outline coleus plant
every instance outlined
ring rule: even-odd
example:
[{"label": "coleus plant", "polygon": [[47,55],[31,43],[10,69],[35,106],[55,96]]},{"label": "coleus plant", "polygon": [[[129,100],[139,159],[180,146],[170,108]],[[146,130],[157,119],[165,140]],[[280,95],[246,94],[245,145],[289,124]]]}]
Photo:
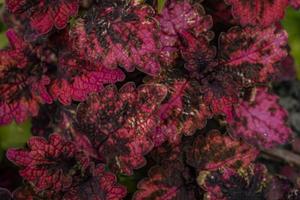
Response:
[{"label": "coleus plant", "polygon": [[[54,1],[38,0],[5,0],[5,21],[9,28],[7,35],[9,46],[0,51],[0,124],[5,125],[14,121],[20,123],[32,118],[32,135],[23,149],[10,148],[6,154],[7,159],[16,165],[23,180],[22,185],[10,192],[4,188],[0,188],[0,199],[33,200],[53,199],[76,200],[84,199],[99,200],[135,199],[139,200],[204,199],[220,200],[241,199],[272,199],[273,190],[282,191],[280,199],[300,199],[300,192],[294,184],[271,173],[257,159],[261,151],[287,143],[292,137],[292,132],[287,123],[287,112],[278,104],[278,98],[270,89],[271,83],[278,80],[283,72],[286,79],[294,77],[288,49],[287,32],[279,25],[288,4],[299,9],[300,2],[296,0],[257,0],[253,1],[235,0],[177,0],[155,1],[131,0],[58,0]],[[126,176],[141,180],[134,189],[130,189],[127,181]],[[141,169],[150,173],[140,173]]]}]

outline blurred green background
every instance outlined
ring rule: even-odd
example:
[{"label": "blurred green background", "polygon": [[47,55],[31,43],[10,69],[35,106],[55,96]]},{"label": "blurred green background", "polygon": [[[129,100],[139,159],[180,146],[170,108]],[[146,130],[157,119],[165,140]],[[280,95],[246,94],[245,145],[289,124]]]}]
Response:
[{"label": "blurred green background", "polygon": [[[20,147],[24,145],[30,136],[30,121],[25,122],[25,123],[18,125],[14,123],[10,125],[0,127],[0,162],[3,157],[3,153],[7,148],[12,147]],[[286,16],[282,22],[283,26],[285,27],[289,34],[289,42],[291,49],[291,53],[294,57],[296,61],[297,71],[297,76],[300,80],[300,11],[296,11],[290,8],[286,11]],[[5,34],[6,26],[0,21],[0,48],[4,48],[7,44],[7,40]],[[158,6],[159,11],[163,5],[163,1],[162,0]],[[3,7],[3,0],[0,0],[0,6]]]}]

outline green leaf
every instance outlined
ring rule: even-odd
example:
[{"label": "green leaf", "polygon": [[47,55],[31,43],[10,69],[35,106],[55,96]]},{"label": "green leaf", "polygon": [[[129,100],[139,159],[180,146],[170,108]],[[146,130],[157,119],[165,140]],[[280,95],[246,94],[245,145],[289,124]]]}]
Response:
[{"label": "green leaf", "polygon": [[288,8],[284,19],[282,22],[282,23],[284,27],[287,31],[289,35],[289,44],[291,48],[291,54],[294,58],[296,63],[297,76],[299,80],[300,78],[300,33],[300,28],[299,24],[300,20],[300,11],[297,11],[291,8]]},{"label": "green leaf", "polygon": [[1,32],[3,33],[0,33],[0,48],[3,48],[7,46],[8,42],[5,32]]},{"label": "green leaf", "polygon": [[7,149],[11,147],[23,147],[31,135],[30,129],[31,131],[31,124],[29,120],[28,122],[27,122],[20,124],[13,123],[9,125],[3,126],[0,127],[0,149],[6,150]]},{"label": "green leaf", "polygon": [[166,1],[167,0],[156,0],[158,1],[157,8],[158,12],[160,13],[163,9],[165,5]]}]

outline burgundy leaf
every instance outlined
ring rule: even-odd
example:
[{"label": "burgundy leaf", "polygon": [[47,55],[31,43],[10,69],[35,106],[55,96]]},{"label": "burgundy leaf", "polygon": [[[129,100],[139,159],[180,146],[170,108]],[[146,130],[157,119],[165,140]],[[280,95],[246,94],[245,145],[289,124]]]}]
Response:
[{"label": "burgundy leaf", "polygon": [[293,8],[298,9],[300,8],[300,0],[289,0],[289,3]]},{"label": "burgundy leaf", "polygon": [[50,78],[46,75],[47,69],[34,55],[29,44],[25,43],[20,36],[16,34],[13,30],[9,30],[7,34],[11,48],[0,51],[0,62],[1,66],[0,73],[0,91],[1,95],[0,100],[0,124],[8,124],[14,120],[18,123],[25,121],[28,117],[37,115],[40,104],[48,103],[52,103],[52,98],[48,92],[47,87],[50,83]]},{"label": "burgundy leaf", "polygon": [[111,84],[120,81],[124,80],[125,76],[121,70],[117,69],[107,69],[102,66],[96,66],[91,63],[90,62],[78,59],[74,54],[63,55],[59,58],[58,71],[58,76],[51,84],[51,89],[50,89],[53,99],[58,99],[61,103],[65,105],[69,105],[72,101],[84,101],[90,93],[97,92],[101,91],[104,87],[104,84]]},{"label": "burgundy leaf", "polygon": [[89,164],[89,159],[83,152],[78,149],[74,143],[68,141],[58,134],[52,134],[49,138],[49,142],[41,137],[32,137],[28,142],[29,149],[9,149],[6,154],[8,159],[13,162],[21,168],[20,175],[34,186],[34,190],[38,192],[43,191],[50,191],[55,192],[66,191],[72,185],[73,181],[76,181],[76,177],[78,173],[87,168]]},{"label": "burgundy leaf", "polygon": [[84,181],[80,182],[78,186],[73,187],[64,195],[63,199],[66,200],[80,200],[84,199],[95,200],[119,200],[123,199],[126,195],[127,192],[125,187],[122,186],[117,184],[116,181],[117,181],[115,175],[111,173],[105,171],[105,169],[104,165],[98,165],[92,172]]},{"label": "burgundy leaf", "polygon": [[107,86],[104,91],[97,95],[93,95],[85,102],[79,105],[77,113],[78,125],[81,131],[87,135],[97,148],[99,148],[99,153],[105,158],[112,171],[119,171],[126,174],[131,174],[133,169],[142,167],[145,163],[143,156],[151,150],[153,146],[152,142],[149,137],[149,133],[153,130],[158,122],[158,118],[154,115],[166,94],[167,90],[164,86],[156,84],[140,86],[137,90],[133,83],[128,83],[121,88],[119,93],[115,86]]},{"label": "burgundy leaf", "polygon": [[151,82],[163,84],[168,88],[168,95],[157,113],[161,121],[151,136],[156,146],[160,145],[167,140],[172,143],[179,143],[182,135],[192,135],[197,129],[201,129],[205,127],[207,119],[220,115],[227,115],[227,117],[232,118],[232,106],[237,103],[242,88],[238,81],[235,80],[235,76],[225,72],[221,71],[214,72],[209,70],[198,77],[194,76],[190,77],[189,72],[179,68],[172,68],[171,70],[167,70],[159,76],[149,81]]},{"label": "burgundy leaf", "polygon": [[159,73],[160,69],[159,56],[160,46],[158,38],[158,23],[153,19],[154,13],[151,7],[141,4],[135,5],[131,0],[130,4],[123,1],[115,4],[111,3],[105,3],[95,6],[85,14],[83,18],[78,19],[75,25],[70,32],[73,43],[74,50],[78,52],[78,54],[95,63],[101,63],[106,67],[112,69],[120,66],[131,72],[136,68],[150,75],[155,75]]},{"label": "burgundy leaf", "polygon": [[[18,123],[25,121],[29,116],[36,116],[38,113],[40,103],[52,103],[52,98],[48,93],[46,87],[50,82],[49,77],[42,75],[43,72],[37,70],[43,70],[43,66],[37,66],[41,68],[40,69],[25,67],[27,68],[21,69],[12,65],[8,66],[3,66],[0,72],[0,90],[1,94],[0,101],[0,124],[8,124],[14,120]],[[36,74],[32,73],[36,70]]]},{"label": "burgundy leaf", "polygon": [[9,11],[16,15],[21,17],[25,19],[29,29],[28,31],[31,37],[34,39],[39,36],[48,33],[52,28],[61,29],[65,28],[70,17],[76,15],[78,11],[79,4],[79,0],[63,0],[53,1],[41,0],[33,2],[30,0],[6,0],[6,4]]},{"label": "burgundy leaf", "polygon": [[67,190],[62,191],[58,192],[54,192],[51,190],[36,191],[32,186],[26,183],[25,185],[17,189],[13,193],[13,199],[20,200],[42,200],[46,199],[57,200],[80,200],[85,199],[98,200],[102,199],[109,200],[120,200],[125,197],[127,192],[125,187],[117,184],[116,176],[109,172],[105,171],[105,165],[100,164],[94,168],[93,166],[87,170],[81,172],[81,175],[78,176],[78,180],[72,183]]},{"label": "burgundy leaf", "polygon": [[257,150],[249,145],[233,139],[229,136],[221,135],[218,130],[214,130],[210,132],[209,131],[208,136],[204,137],[200,135],[196,137],[191,145],[187,148],[186,153],[187,163],[195,168],[199,170],[207,170],[211,171],[216,170],[221,167],[240,166],[248,166],[252,162],[253,162],[258,154]]},{"label": "burgundy leaf", "polygon": [[267,92],[265,88],[258,88],[256,96],[253,102],[243,101],[241,104],[235,108],[234,119],[230,120],[229,121],[231,132],[235,137],[241,138],[248,142],[265,148],[269,148],[287,142],[291,137],[291,132],[290,128],[286,124],[287,117],[287,113],[278,103],[278,97],[274,95]]},{"label": "burgundy leaf", "polygon": [[248,25],[259,26],[267,27],[283,18],[284,14],[284,11],[288,4],[288,0],[253,0],[249,1],[239,0],[225,0],[228,4],[232,6],[232,15],[237,19],[238,19],[241,25],[244,26]]},{"label": "burgundy leaf", "polygon": [[228,118],[232,118],[232,114],[233,110],[232,106],[238,103],[238,99],[239,99],[242,87],[243,86],[234,74],[229,73],[221,71],[215,71],[217,72],[212,72],[205,76],[201,81],[201,93],[203,94],[203,98],[204,104],[208,106],[212,114],[216,116],[219,115],[224,115]]},{"label": "burgundy leaf", "polygon": [[221,34],[219,41],[219,67],[224,68],[237,76],[246,84],[253,84],[259,82],[266,82],[275,71],[274,64],[281,60],[287,56],[287,51],[286,47],[287,43],[287,33],[282,30],[277,30],[274,26],[263,29],[255,27],[253,28],[249,27],[241,28],[237,27],[230,29],[227,33]]},{"label": "burgundy leaf", "polygon": [[24,184],[23,186],[16,189],[13,193],[13,199],[16,200],[39,200],[48,198],[52,198],[53,200],[57,200],[52,195],[48,196],[46,196],[50,193],[45,192],[45,194],[41,195],[37,194],[32,187],[28,184]]},{"label": "burgundy leaf", "polygon": [[210,14],[212,16],[214,25],[213,29],[217,32],[214,33],[217,33],[221,31],[226,31],[224,30],[229,28],[227,27],[231,27],[239,24],[237,20],[233,18],[232,14],[231,13],[231,9],[229,5],[224,2],[224,0],[216,0],[212,1],[204,1],[203,4],[209,15]]},{"label": "burgundy leaf", "polygon": [[200,35],[208,40],[212,39],[213,35],[209,31],[213,24],[211,17],[205,14],[203,7],[199,4],[192,4],[186,0],[181,1],[175,0],[173,1],[168,1],[161,14],[157,16],[160,23],[161,30],[160,35],[160,40],[162,44],[161,52],[160,52],[162,60],[167,64],[172,64],[177,56],[178,56],[180,48],[182,44],[181,43],[179,34],[184,32],[188,32],[192,33],[195,37],[199,37]]},{"label": "burgundy leaf", "polygon": [[280,177],[274,176],[270,181],[267,188],[266,194],[265,196],[267,200],[283,200],[285,199],[290,200],[294,200],[299,199],[300,195],[300,190],[294,187],[294,186],[291,182],[286,179],[282,177]]},{"label": "burgundy leaf", "polygon": [[278,70],[275,75],[275,81],[279,82],[284,81],[291,81],[296,79],[296,68],[295,64],[294,59],[291,55],[288,55],[285,59],[281,60],[278,64],[277,62],[278,67],[277,68]]},{"label": "burgundy leaf", "polygon": [[179,69],[173,68],[171,72],[166,72],[160,76],[155,79],[151,80],[151,82],[157,82],[165,85],[168,89],[168,95],[164,102],[160,107],[157,113],[161,121],[151,135],[152,139],[157,147],[167,140],[172,143],[176,143],[180,142],[181,134],[188,135],[192,135],[196,130],[204,127],[207,119],[211,117],[211,113],[209,107],[200,100],[202,95],[199,90],[201,87],[197,80],[189,80],[187,76],[186,72]]},{"label": "burgundy leaf", "polygon": [[208,39],[202,36],[195,37],[191,34],[188,32],[182,31],[180,34],[181,39],[182,43],[182,46],[180,46],[180,49],[182,57],[185,61],[185,67],[190,71],[194,72],[194,74],[199,73],[202,75],[202,73],[208,70],[215,63],[214,60],[216,53],[216,49],[210,45]]},{"label": "burgundy leaf", "polygon": [[201,199],[201,193],[198,187],[195,179],[188,168],[181,163],[177,161],[167,163],[169,164],[161,166],[156,166],[150,169],[148,174],[149,178],[147,178],[138,183],[138,189],[133,198],[135,200],[142,200],[147,199],[160,200],[187,199],[192,200]]},{"label": "burgundy leaf", "polygon": [[168,165],[168,163],[176,161],[175,162],[179,161],[182,162],[185,160],[183,158],[184,154],[183,147],[186,146],[182,143],[178,144],[173,144],[166,142],[161,145],[153,149],[150,154],[151,158],[154,160],[157,165]]},{"label": "burgundy leaf", "polygon": [[266,168],[262,165],[256,164],[258,165],[251,165],[247,168],[240,169],[240,171],[236,171],[235,169],[227,168],[220,170],[212,172],[202,171],[198,178],[198,184],[206,191],[205,198],[212,200],[219,200],[242,199],[264,199],[264,196],[266,188],[266,184],[268,176]]},{"label": "burgundy leaf", "polygon": [[9,40],[10,48],[6,49],[0,51],[0,62],[1,66],[16,65],[20,68],[25,67],[27,63],[28,62],[27,57],[24,56],[26,48],[28,47],[28,43],[27,45],[20,36],[16,34],[16,33],[13,29],[9,29],[6,33],[7,39]]},{"label": "burgundy leaf", "polygon": [[[41,136],[47,138],[51,135],[50,134],[54,132],[58,125],[61,120],[61,113],[58,106],[55,104],[51,104],[46,106],[44,105],[40,107],[38,115],[34,117],[32,117],[31,122],[31,134],[35,136]],[[56,131],[59,132],[61,131]]]}]

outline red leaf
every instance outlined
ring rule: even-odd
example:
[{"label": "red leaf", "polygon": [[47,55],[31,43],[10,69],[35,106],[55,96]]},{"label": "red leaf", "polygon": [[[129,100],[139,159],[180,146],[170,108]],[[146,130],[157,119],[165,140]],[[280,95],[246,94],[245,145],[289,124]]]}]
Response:
[{"label": "red leaf", "polygon": [[0,51],[0,62],[1,66],[16,65],[20,68],[25,67],[27,63],[28,62],[27,57],[24,56],[25,52],[25,51],[28,47],[28,43],[27,45],[20,36],[16,34],[16,33],[13,29],[9,29],[6,33],[7,38],[9,41],[10,47],[9,49],[5,49]]},{"label": "red leaf", "polygon": [[20,69],[14,66],[4,67],[0,70],[0,91],[2,95],[0,98],[0,124],[8,124],[12,122],[12,120],[16,120],[17,123],[20,123],[24,121],[30,116],[36,116],[38,113],[40,103],[52,103],[52,97],[47,93],[46,87],[50,81],[48,77],[42,75],[39,77],[31,73],[34,69]]},{"label": "red leaf", "polygon": [[[15,190],[14,189],[13,195],[13,199],[20,200],[33,200],[40,199],[44,198],[44,200],[47,196],[47,194],[46,194],[42,196],[37,195],[33,189],[29,184],[25,184],[24,186],[20,187]],[[57,200],[55,199],[51,198],[54,200]]]},{"label": "red leaf", "polygon": [[256,96],[253,102],[243,101],[240,105],[235,108],[234,119],[229,121],[231,132],[235,137],[239,137],[250,143],[266,148],[273,147],[280,144],[283,144],[288,141],[291,137],[291,131],[286,122],[287,117],[287,113],[278,103],[278,97],[267,92],[265,88],[258,88]]},{"label": "red leaf", "polygon": [[97,148],[99,148],[99,153],[105,158],[112,171],[120,171],[126,174],[131,174],[133,169],[141,168],[145,163],[143,156],[151,150],[153,145],[148,135],[155,127],[158,122],[158,118],[154,115],[165,96],[167,91],[164,86],[156,84],[140,86],[137,90],[133,83],[128,83],[118,91],[114,86],[108,86],[99,95],[93,95],[85,102],[79,105],[77,113],[78,125],[81,131],[87,135]]},{"label": "red leaf", "polygon": [[181,41],[183,41],[181,47],[180,45],[180,50],[182,57],[185,61],[185,67],[190,71],[195,73],[193,75],[197,73],[201,75],[197,76],[200,76],[212,66],[216,63],[214,61],[216,53],[216,49],[212,46],[209,44],[209,40],[205,37],[201,36],[196,37],[189,33],[190,32],[183,31],[181,32],[180,33]]},{"label": "red leaf", "polygon": [[300,0],[289,0],[289,3],[293,8],[298,9],[300,8]]},{"label": "red leaf", "polygon": [[226,2],[232,6],[232,14],[235,18],[239,20],[239,21],[242,26],[251,25],[255,26],[256,25],[267,27],[283,18],[284,14],[284,11],[288,4],[288,0],[271,0],[273,1],[265,0],[253,0],[249,1],[239,0],[225,0],[225,2]]},{"label": "red leaf", "polygon": [[82,18],[78,19],[74,27],[70,32],[73,43],[73,48],[82,56],[94,63],[102,63],[106,68],[114,69],[118,66],[121,66],[131,73],[136,68],[150,75],[155,75],[159,73],[160,69],[160,65],[158,56],[160,51],[159,46],[158,35],[158,24],[153,18],[154,12],[150,7],[142,4],[136,5],[122,1],[122,3],[113,4],[111,3],[107,3],[99,6],[95,6]]},{"label": "red leaf", "polygon": [[270,200],[278,200],[289,199],[287,200],[299,199],[300,195],[300,190],[294,187],[294,186],[291,182],[286,179],[282,177],[276,176],[275,176],[271,179],[266,192],[265,199]]},{"label": "red leaf", "polygon": [[242,80],[246,84],[251,84],[259,82],[266,82],[275,71],[274,66],[278,61],[280,61],[287,56],[287,51],[286,47],[287,43],[287,33],[282,30],[277,30],[274,26],[264,29],[247,27],[243,28],[236,27],[221,35],[219,41],[219,66],[228,70]]},{"label": "red leaf", "polygon": [[161,53],[161,57],[163,61],[167,64],[172,64],[177,56],[178,56],[181,45],[179,33],[188,32],[192,33],[196,37],[202,36],[210,40],[213,35],[208,30],[212,27],[213,23],[211,17],[205,14],[203,7],[199,4],[191,4],[188,0],[180,1],[174,0],[176,1],[168,1],[160,15],[157,17],[160,23],[161,30],[160,35],[160,40],[162,44]]},{"label": "red leaf", "polygon": [[46,74],[47,70],[43,63],[32,58],[34,54],[30,45],[24,42],[20,36],[16,34],[13,30],[8,30],[7,35],[11,45],[11,48],[0,51],[0,62],[1,66],[0,73],[0,91],[1,95],[0,100],[0,124],[10,124],[14,119],[18,123],[25,121],[30,116],[34,116],[38,114],[39,105],[45,103],[52,104],[52,98],[47,90],[50,80]]},{"label": "red leaf", "polygon": [[223,30],[228,28],[239,24],[236,19],[234,19],[231,13],[231,9],[229,5],[224,2],[224,0],[216,0],[212,1],[204,1],[204,6],[211,16],[212,16],[214,24],[214,28],[218,33],[221,29],[223,32]]},{"label": "red leaf", "polygon": [[294,59],[291,55],[289,55],[284,59],[282,60],[278,63],[276,64],[278,65],[277,69],[278,69],[275,75],[275,76],[274,80],[278,82],[287,81],[291,81],[295,80],[297,75],[296,72],[296,68],[295,64]]},{"label": "red leaf", "polygon": [[238,103],[238,100],[242,89],[242,85],[237,79],[235,75],[230,73],[221,71],[211,72],[202,79],[201,88],[201,92],[203,95],[203,100],[205,104],[209,107],[212,114],[216,116],[219,115],[224,115],[228,118],[232,118],[232,114],[233,110],[232,106]]},{"label": "red leaf", "polygon": [[157,147],[167,140],[171,143],[179,143],[182,135],[193,135],[196,130],[204,128],[208,119],[214,116],[226,114],[230,118],[232,115],[232,105],[238,102],[238,99],[241,87],[238,82],[234,80],[235,77],[226,72],[220,71],[217,72],[209,71],[198,77],[190,77],[188,72],[183,69],[172,68],[172,69],[160,74],[161,75],[151,80],[149,82],[164,84],[168,89],[168,95],[157,113],[161,121],[156,128],[154,132],[151,133],[151,137]]},{"label": "red leaf", "polygon": [[205,198],[212,200],[219,200],[242,199],[264,199],[264,196],[266,187],[267,177],[268,177],[266,168],[262,165],[251,165],[247,168],[240,169],[240,171],[236,171],[235,169],[227,168],[213,172],[202,171],[198,178],[198,184],[206,191]]},{"label": "red leaf", "polygon": [[151,82],[164,84],[168,89],[168,94],[167,98],[161,106],[157,113],[160,118],[160,124],[158,124],[155,130],[151,133],[151,137],[157,147],[167,140],[172,143],[179,143],[182,135],[191,135],[196,131],[194,130],[202,128],[206,125],[206,120],[212,116],[208,106],[201,101],[201,96],[203,95],[199,91],[201,87],[197,80],[189,80],[185,71],[179,70],[175,68],[171,71],[165,73],[153,80]]},{"label": "red leaf", "polygon": [[50,1],[42,0],[34,2],[30,0],[6,0],[7,7],[9,11],[16,15],[26,19],[26,23],[28,23],[29,33],[30,31],[30,36],[34,39],[39,36],[47,33],[54,27],[58,29],[62,29],[66,26],[68,21],[71,16],[75,16],[78,12],[79,2],[78,0],[72,0],[64,1],[66,0]]},{"label": "red leaf", "polygon": [[72,100],[77,101],[84,101],[90,93],[97,92],[101,91],[104,87],[104,84],[111,84],[120,81],[124,80],[125,76],[123,72],[119,69],[107,69],[102,66],[96,66],[91,63],[87,61],[76,58],[76,54],[68,54],[66,55],[62,55],[59,59],[58,72],[57,72],[60,76],[56,77],[54,81],[51,83],[51,87],[50,92],[54,99],[58,99],[62,104],[67,105],[71,104]]},{"label": "red leaf", "polygon": [[255,160],[259,152],[254,148],[251,147],[251,146],[236,140],[233,140],[231,137],[223,135],[217,130],[213,130],[204,138],[200,135],[193,141],[191,145],[187,147],[186,155],[188,164],[199,170],[210,170],[208,171],[216,170],[221,167],[242,166],[248,166],[251,162]]},{"label": "red leaf", "polygon": [[52,134],[49,138],[49,142],[41,137],[32,137],[28,142],[29,150],[17,149],[9,149],[6,154],[8,159],[21,167],[20,174],[24,179],[28,181],[34,186],[34,190],[38,192],[45,190],[55,192],[66,191],[71,186],[73,181],[75,181],[78,175],[77,173],[87,168],[89,164],[89,158],[82,153],[76,146],[75,144],[63,138],[58,134]]},{"label": "red leaf", "polygon": [[80,200],[84,199],[99,200],[119,200],[123,199],[126,195],[127,192],[125,187],[121,186],[116,183],[117,181],[115,175],[111,173],[107,172],[105,172],[105,168],[104,165],[98,165],[92,172],[92,173],[87,179],[82,182],[77,186],[73,187],[64,195],[63,199],[66,200]]},{"label": "red leaf", "polygon": [[138,183],[138,189],[133,198],[135,200],[141,200],[148,199],[159,200],[163,199],[166,200],[181,199],[185,199],[194,200],[199,199],[200,193],[199,189],[197,185],[193,176],[187,167],[183,166],[183,164],[177,161],[167,163],[169,164],[161,166],[156,166],[150,169],[148,174],[149,178],[147,178]]},{"label": "red leaf", "polygon": [[73,182],[71,186],[67,190],[58,192],[54,192],[50,190],[39,191],[35,191],[30,185],[26,184],[14,191],[13,195],[15,200],[29,200],[44,199],[59,200],[63,199],[66,200],[79,200],[86,199],[97,200],[101,199],[110,200],[120,200],[125,197],[127,192],[125,187],[117,184],[116,176],[114,174],[105,171],[105,166],[101,164],[97,165],[99,166],[89,168],[89,170],[83,171],[80,178],[77,182]]}]

